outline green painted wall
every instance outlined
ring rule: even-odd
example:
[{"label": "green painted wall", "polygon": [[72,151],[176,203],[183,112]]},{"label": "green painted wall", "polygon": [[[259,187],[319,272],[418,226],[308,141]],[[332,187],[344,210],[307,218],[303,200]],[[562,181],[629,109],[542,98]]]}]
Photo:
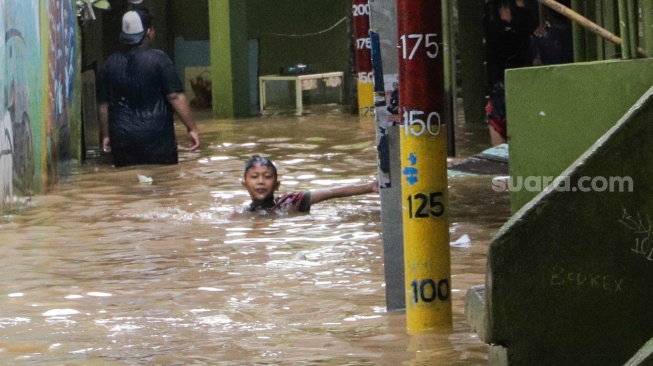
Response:
[{"label": "green painted wall", "polygon": [[261,53],[260,64],[261,74],[271,74],[278,73],[281,65],[290,65],[298,63],[313,64],[322,69],[316,71],[348,71],[349,67],[351,37],[348,20],[351,4],[350,0],[293,1],[283,0],[249,0],[249,25],[248,30],[250,38],[258,39]]},{"label": "green painted wall", "polygon": [[[548,365],[599,366],[624,365],[651,337],[653,330],[650,313],[653,303],[650,290],[653,286],[653,246],[648,244],[651,236],[653,208],[653,167],[650,163],[653,158],[653,87],[632,103],[638,106],[629,110],[591,146],[577,146],[585,151],[564,172],[566,181],[543,192],[517,212],[495,236],[488,251],[486,277],[486,343],[507,347],[507,365],[543,366]],[[582,143],[590,139],[580,135],[598,133],[600,128],[590,129],[593,119],[578,118],[567,123],[584,126],[575,130],[560,128]],[[551,160],[558,158],[557,149],[573,149],[565,142],[555,142],[543,137],[550,147],[532,146],[530,150]],[[614,99],[606,98],[591,105],[598,114],[609,114],[608,110],[628,99],[618,97],[625,89],[614,86]],[[583,108],[587,101],[571,98],[562,105],[566,109]],[[596,87],[601,83],[589,83],[596,95],[609,94]],[[561,88],[562,96],[570,97],[565,88]]]},{"label": "green painted wall", "polygon": [[248,41],[255,38],[259,43],[259,75],[277,74],[282,66],[293,65],[299,63],[307,64],[313,72],[334,71],[345,71],[345,100],[349,100],[352,78],[350,74],[351,66],[351,37],[349,17],[351,2],[347,0],[298,1],[278,0],[210,0],[209,5],[211,56],[211,72],[213,76],[213,112],[215,116],[224,118],[247,117],[251,115],[250,104],[249,55]]},{"label": "green painted wall", "polygon": [[[506,74],[506,95],[508,122],[510,165],[510,175],[513,180],[530,176],[557,176],[563,171],[623,116],[628,110],[649,88],[653,79],[653,58],[623,61],[619,60],[508,70]],[[512,211],[516,212],[538,193],[523,189],[511,193]]]}]

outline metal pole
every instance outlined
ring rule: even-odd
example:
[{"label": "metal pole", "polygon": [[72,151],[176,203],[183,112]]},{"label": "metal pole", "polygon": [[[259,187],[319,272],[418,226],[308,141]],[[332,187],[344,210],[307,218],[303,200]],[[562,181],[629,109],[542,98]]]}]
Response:
[{"label": "metal pole", "polygon": [[636,50],[638,42],[637,43],[638,27],[638,20],[636,7],[635,0],[626,0],[626,3],[628,15],[628,28],[629,34],[630,54],[630,58],[634,59],[637,58],[637,54]]},{"label": "metal pole", "polygon": [[453,157],[456,155],[455,148],[455,101],[456,103],[455,86],[454,51],[452,39],[451,24],[450,20],[452,14],[450,6],[453,0],[442,0],[443,16],[443,41],[444,63],[444,70],[445,78],[444,85],[446,97],[446,123],[449,127],[447,130],[447,152],[449,157]]},{"label": "metal pole", "polygon": [[[604,20],[603,16],[604,12],[604,0],[597,0],[596,5],[596,18],[597,24],[605,28]],[[604,40],[597,40],[597,60],[606,60],[605,44]]]},{"label": "metal pole", "polygon": [[399,100],[400,108],[403,113],[403,123],[400,134],[402,174],[402,198],[407,325],[409,334],[417,334],[438,330],[452,330],[451,279],[448,188],[447,183],[447,145],[446,134],[447,126],[443,117],[445,112],[443,42],[442,33],[442,0],[397,0],[397,15],[400,95]]},{"label": "metal pole", "polygon": [[[576,22],[572,22],[573,38],[574,61],[579,62],[586,61],[586,44],[585,31],[581,25]],[[581,6],[580,0],[572,0],[571,5],[574,10],[579,11]],[[542,1],[539,2],[550,7],[549,5]]]},{"label": "metal pole", "polygon": [[640,4],[642,11],[643,17],[642,21],[642,25],[644,36],[644,48],[647,50],[653,50],[653,0],[640,0]]},{"label": "metal pole", "polygon": [[626,0],[619,0],[618,3],[619,19],[620,29],[621,47],[621,51],[622,59],[630,59],[630,40],[628,26],[628,13],[626,4]]},{"label": "metal pole", "polygon": [[369,19],[370,7],[367,0],[352,0],[352,13],[356,54],[356,62],[358,99],[359,115],[373,117],[374,113],[373,71],[371,53],[371,41],[369,35],[370,23]]}]

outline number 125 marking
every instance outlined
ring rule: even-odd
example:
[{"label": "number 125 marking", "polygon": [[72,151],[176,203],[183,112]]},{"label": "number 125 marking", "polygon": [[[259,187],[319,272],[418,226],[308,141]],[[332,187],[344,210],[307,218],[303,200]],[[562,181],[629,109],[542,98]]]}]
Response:
[{"label": "number 125 marking", "polygon": [[[431,216],[435,217],[439,217],[443,215],[445,210],[445,207],[443,203],[438,201],[439,197],[443,197],[443,192],[431,192],[428,196],[424,193],[420,193],[407,197],[409,208],[409,218],[427,218]],[[419,204],[415,210],[414,204],[413,206],[414,201],[419,201]]]},{"label": "number 125 marking", "polygon": [[[418,50],[422,44],[422,41],[425,41],[424,46],[426,53],[429,58],[436,58],[439,53],[439,47],[436,41],[437,34],[433,33],[428,34],[414,34],[402,35],[400,39],[402,43],[402,53],[403,59],[407,59],[412,60]],[[408,50],[408,39],[416,40],[409,54]]]}]

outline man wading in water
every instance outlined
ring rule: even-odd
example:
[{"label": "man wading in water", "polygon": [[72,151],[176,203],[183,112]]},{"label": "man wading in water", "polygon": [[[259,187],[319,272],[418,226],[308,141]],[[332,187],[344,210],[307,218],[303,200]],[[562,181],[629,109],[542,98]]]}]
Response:
[{"label": "man wading in water", "polygon": [[152,16],[146,8],[138,8],[123,15],[120,39],[127,49],[111,55],[98,76],[98,106],[103,135],[103,150],[107,153],[112,152],[115,167],[143,164],[178,164],[177,142],[173,122],[173,111],[177,113],[188,132],[190,150],[196,150],[200,144],[198,131],[182,84],[169,57],[163,52],[149,47],[155,36]]}]

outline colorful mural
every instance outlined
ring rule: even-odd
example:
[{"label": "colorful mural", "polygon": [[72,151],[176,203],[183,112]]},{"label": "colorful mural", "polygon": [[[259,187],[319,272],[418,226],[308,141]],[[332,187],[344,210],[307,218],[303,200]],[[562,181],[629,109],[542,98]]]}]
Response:
[{"label": "colorful mural", "polygon": [[41,85],[41,50],[38,0],[2,0],[0,4],[0,29],[5,35],[0,42],[0,99],[3,103],[1,112],[0,127],[0,189],[3,209],[12,202],[14,193],[26,196],[34,193],[34,185],[38,163],[34,157],[39,148],[38,140],[34,137],[39,135],[39,126],[35,126],[33,121],[40,115],[41,103],[39,96]]},{"label": "colorful mural", "polygon": [[74,81],[76,60],[75,49],[75,27],[76,17],[74,8],[75,2],[71,0],[48,0],[50,46],[49,51],[49,100],[52,104],[48,106],[47,122],[47,135],[46,139],[48,155],[48,173],[49,181],[55,182],[59,176],[69,174],[71,155],[71,133],[70,118],[72,113]]},{"label": "colorful mural", "polygon": [[[5,101],[0,110],[0,114],[4,115],[0,119],[0,204],[0,210],[4,210],[7,201],[11,199],[13,195],[13,168],[12,155],[13,151],[12,147],[13,133],[10,120],[6,113],[7,109]],[[6,63],[4,59],[5,51],[5,43],[4,38],[0,40],[0,69],[6,69]],[[6,72],[0,72],[0,102],[5,100],[4,88]],[[0,31],[4,34],[5,27],[4,16],[0,16]],[[4,1],[0,1],[0,14],[5,14],[5,5]]]}]

